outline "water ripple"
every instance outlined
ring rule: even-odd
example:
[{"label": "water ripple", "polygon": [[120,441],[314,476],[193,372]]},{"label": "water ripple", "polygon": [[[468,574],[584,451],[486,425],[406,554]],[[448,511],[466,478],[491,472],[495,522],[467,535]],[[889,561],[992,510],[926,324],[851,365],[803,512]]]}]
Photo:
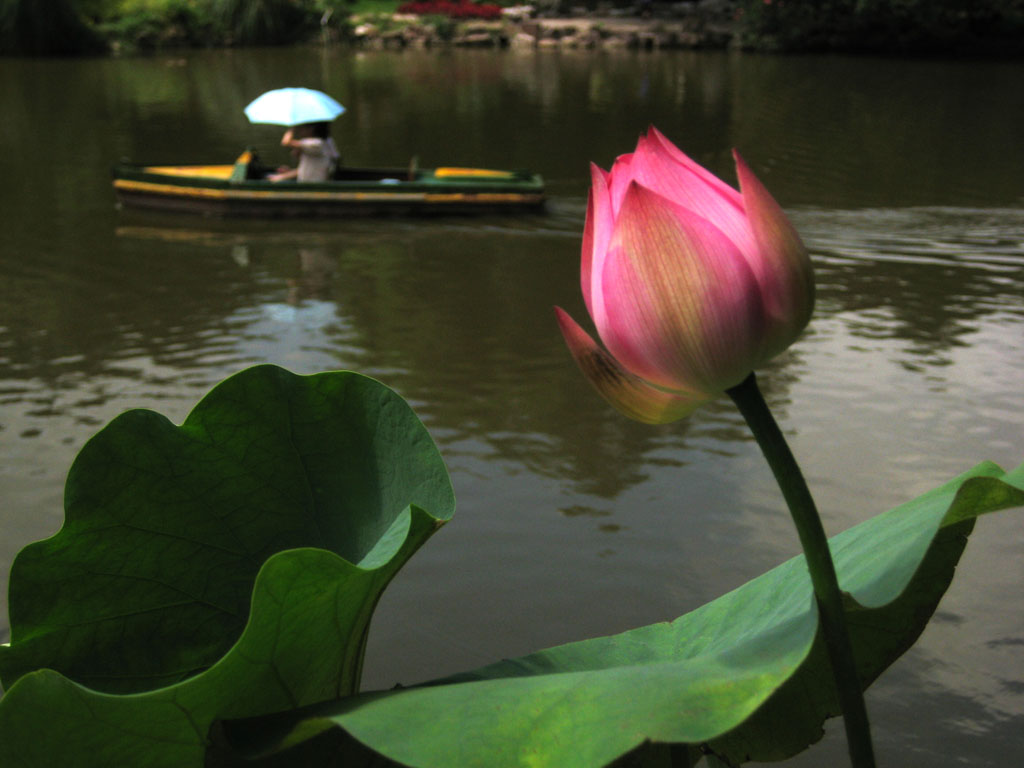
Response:
[{"label": "water ripple", "polygon": [[816,254],[831,260],[864,259],[950,266],[965,266],[1011,273],[1024,269],[1024,209],[981,209],[937,207],[894,209],[823,210],[799,209],[792,212],[792,218],[809,248]]}]

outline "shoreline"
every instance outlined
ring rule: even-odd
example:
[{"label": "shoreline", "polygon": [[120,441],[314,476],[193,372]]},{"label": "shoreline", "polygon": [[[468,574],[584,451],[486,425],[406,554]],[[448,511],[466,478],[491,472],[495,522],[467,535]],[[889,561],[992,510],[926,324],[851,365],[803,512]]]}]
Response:
[{"label": "shoreline", "polygon": [[[9,30],[0,39],[0,56],[132,55],[198,48],[230,48],[251,45],[314,45],[377,49],[476,48],[534,50],[739,50],[770,54],[835,53],[939,59],[1024,59],[1024,14],[1010,10],[987,13],[984,6],[972,15],[912,14],[913,8],[929,0],[907,0],[901,15],[883,7],[855,11],[837,6],[828,14],[808,14],[798,5],[767,0],[639,0],[626,10],[599,3],[595,11],[550,1],[504,8],[487,4],[478,12],[427,13],[445,8],[449,0],[417,0],[402,7],[425,15],[393,12],[394,5],[385,2],[385,10],[309,12],[286,30],[269,31],[229,25],[195,9],[173,18],[155,13],[78,22],[80,40],[44,34],[34,28]],[[985,3],[1001,3],[1009,0],[978,0]]]}]

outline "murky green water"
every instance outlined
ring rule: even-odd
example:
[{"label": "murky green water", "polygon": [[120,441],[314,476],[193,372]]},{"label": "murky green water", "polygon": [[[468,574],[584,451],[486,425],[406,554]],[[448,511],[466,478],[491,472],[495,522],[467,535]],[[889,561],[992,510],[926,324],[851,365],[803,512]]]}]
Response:
[{"label": "murky green water", "polygon": [[[0,61],[0,358],[0,593],[16,550],[60,526],[63,476],[78,449],[102,424],[127,407],[153,407],[178,421],[214,382],[248,364],[269,361],[303,372],[349,367],[381,378],[412,402],[442,448],[460,501],[456,518],[417,555],[386,594],[375,621],[365,676],[369,687],[411,682],[566,641],[673,618],[795,554],[796,538],[763,462],[728,402],[715,403],[685,422],[658,429],[629,423],[602,403],[574,368],[552,320],[556,302],[584,318],[578,283],[578,250],[591,159],[606,168],[652,122],[713,171],[731,178],[730,149],[736,145],[789,212],[815,254],[821,299],[811,329],[760,377],[805,469],[832,533],[913,496],[987,457],[1009,467],[1024,460],[1024,104],[1019,65],[687,54],[354,53],[311,49],[187,53],[143,59],[79,61]],[[548,179],[552,202],[545,217],[326,223],[225,222],[114,210],[107,168],[121,157],[157,162],[223,162],[251,143],[276,160],[278,129],[248,125],[241,108],[262,90],[292,84],[325,88],[349,107],[334,133],[348,163],[377,165],[452,164],[534,168]],[[1024,522],[1019,511],[980,521],[951,590],[919,643],[868,693],[882,765],[912,768],[958,764],[1006,768],[1024,755]],[[845,751],[841,731],[831,724],[825,741],[795,764],[838,765]]]}]

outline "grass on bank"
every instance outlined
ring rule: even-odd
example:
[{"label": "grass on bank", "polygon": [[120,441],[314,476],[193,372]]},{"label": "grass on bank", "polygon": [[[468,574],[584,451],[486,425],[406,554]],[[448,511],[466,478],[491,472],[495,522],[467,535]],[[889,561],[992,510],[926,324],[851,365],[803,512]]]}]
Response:
[{"label": "grass on bank", "polygon": [[344,11],[350,15],[356,16],[367,15],[384,15],[394,13],[403,0],[354,0],[354,2],[344,4]]}]

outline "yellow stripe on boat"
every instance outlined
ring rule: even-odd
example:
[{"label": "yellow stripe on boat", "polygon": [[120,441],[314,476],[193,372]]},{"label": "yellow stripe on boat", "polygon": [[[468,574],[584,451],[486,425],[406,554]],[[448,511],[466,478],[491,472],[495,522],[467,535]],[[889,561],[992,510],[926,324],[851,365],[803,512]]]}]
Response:
[{"label": "yellow stripe on boat", "polygon": [[188,187],[178,185],[119,179],[114,182],[115,188],[125,191],[188,198],[227,200],[276,200],[292,202],[301,201],[402,202],[451,203],[458,202],[485,203],[538,202],[543,199],[543,194],[505,193],[434,193],[429,192],[369,191],[312,190],[308,191],[254,190],[249,189]]},{"label": "yellow stripe on boat", "polygon": [[513,178],[516,174],[506,171],[474,168],[452,167],[442,167],[435,169],[434,173],[435,177],[442,178],[501,178],[499,179]]},{"label": "yellow stripe on boat", "polygon": [[146,166],[142,170],[149,173],[175,177],[186,177],[209,178],[225,180],[230,179],[234,165],[212,165],[208,166]]},{"label": "yellow stripe on boat", "polygon": [[[147,173],[172,177],[186,177],[205,178],[229,180],[235,165],[210,165],[208,166],[146,166],[142,170]],[[507,171],[464,167],[441,167],[434,170],[434,176],[438,178],[493,179],[508,179],[515,178],[515,173]],[[239,158],[239,162],[247,162],[244,156]]]}]

